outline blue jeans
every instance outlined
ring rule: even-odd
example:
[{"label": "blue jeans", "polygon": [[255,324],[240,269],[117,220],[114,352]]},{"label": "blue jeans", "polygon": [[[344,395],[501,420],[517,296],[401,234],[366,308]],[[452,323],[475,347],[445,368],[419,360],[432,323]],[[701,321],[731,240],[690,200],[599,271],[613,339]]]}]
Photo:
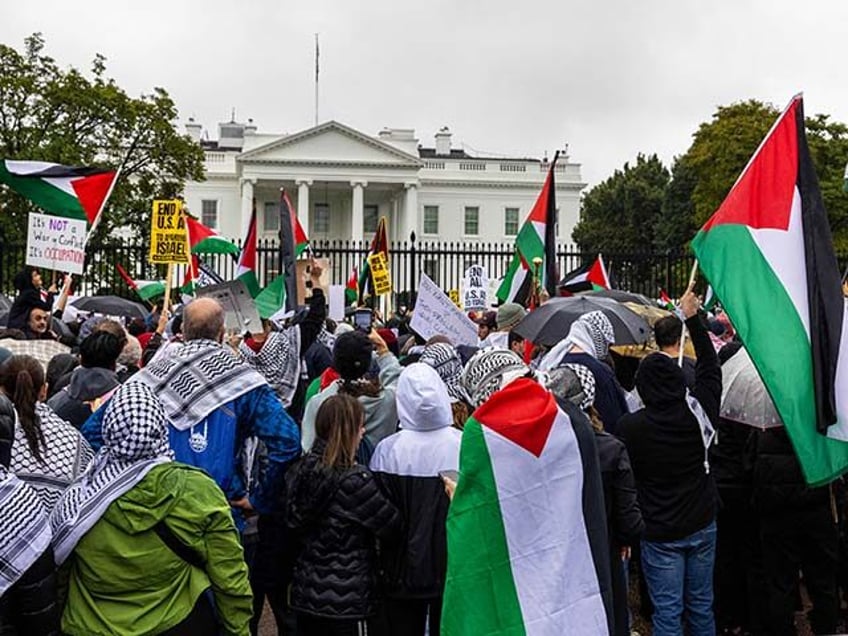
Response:
[{"label": "blue jeans", "polygon": [[685,613],[688,634],[692,636],[715,636],[715,625],[713,611],[713,576],[716,542],[716,526],[714,521],[705,528],[679,540],[666,542],[642,541],[642,567],[654,607],[653,620],[653,636],[678,636],[684,633],[682,620]]}]

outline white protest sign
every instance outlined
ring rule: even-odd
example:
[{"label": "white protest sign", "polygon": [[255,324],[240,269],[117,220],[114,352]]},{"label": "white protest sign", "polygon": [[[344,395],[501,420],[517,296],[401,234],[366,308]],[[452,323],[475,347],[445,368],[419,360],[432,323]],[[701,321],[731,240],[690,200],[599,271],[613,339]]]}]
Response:
[{"label": "white protest sign", "polygon": [[428,276],[422,275],[410,327],[426,340],[436,335],[442,335],[448,337],[454,345],[464,345],[476,346],[478,341],[477,332],[477,327]]},{"label": "white protest sign", "polygon": [[26,263],[27,265],[77,274],[82,274],[85,257],[85,242],[87,231],[86,221],[70,219],[37,213],[30,213],[27,240]]},{"label": "white protest sign", "polygon": [[328,312],[328,317],[338,322],[344,320],[345,316],[345,308],[346,304],[345,295],[345,285],[329,285]]},{"label": "white protest sign", "polygon": [[462,288],[462,306],[465,311],[480,310],[485,310],[487,307],[487,295],[489,284],[488,275],[485,268],[480,265],[472,265],[465,272]]}]

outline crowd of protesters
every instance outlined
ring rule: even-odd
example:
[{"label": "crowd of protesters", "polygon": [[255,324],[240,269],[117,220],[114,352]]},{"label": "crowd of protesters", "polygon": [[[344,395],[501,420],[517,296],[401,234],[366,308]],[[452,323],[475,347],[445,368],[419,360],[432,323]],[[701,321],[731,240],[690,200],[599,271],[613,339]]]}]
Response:
[{"label": "crowd of protesters", "polygon": [[[514,330],[527,311],[513,302],[474,316],[479,328],[478,347],[458,346],[442,335],[423,341],[411,331],[406,306],[367,332],[328,319],[325,298],[317,288],[305,307],[281,324],[265,321],[260,333],[228,334],[223,307],[208,297],[190,301],[175,316],[154,313],[147,322],[96,316],[54,330],[53,290],[44,290],[39,272],[29,267],[16,277],[17,295],[0,344],[0,634],[256,634],[266,605],[281,633],[303,635],[438,635],[448,558],[446,522],[460,459],[463,425],[491,396],[519,378],[542,384],[568,412],[581,441],[583,498],[600,514],[589,539],[604,548],[602,588],[609,634],[631,635],[636,612],[651,622],[654,635],[793,634],[803,589],[814,633],[837,633],[842,595],[848,592],[842,549],[843,493],[838,483],[809,489],[783,428],[762,431],[720,418],[723,364],[741,349],[725,316],[708,317],[691,291],[680,299],[679,312],[655,323],[655,349],[633,367],[610,350],[614,331],[607,315],[591,311],[573,322],[566,338],[548,350],[529,350]],[[62,341],[72,349],[46,362],[5,350],[4,343],[16,338]],[[697,357],[677,363],[683,328],[689,335]],[[642,591],[638,607],[631,603],[630,588]]]}]

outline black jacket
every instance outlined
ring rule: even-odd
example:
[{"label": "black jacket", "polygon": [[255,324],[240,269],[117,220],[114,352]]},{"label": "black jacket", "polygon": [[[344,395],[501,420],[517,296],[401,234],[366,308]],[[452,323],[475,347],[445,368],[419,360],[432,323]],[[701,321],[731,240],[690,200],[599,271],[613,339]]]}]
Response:
[{"label": "black jacket", "polygon": [[[637,388],[646,408],[622,417],[619,423],[619,433],[626,444],[635,475],[639,502],[646,527],[644,537],[648,541],[662,542],[682,539],[707,526],[716,518],[717,496],[713,474],[706,471],[704,444],[700,428],[685,399],[686,389],[683,373],[675,360],[659,353],[650,355],[643,360],[637,373]],[[697,355],[695,387],[691,392],[712,422],[717,423],[722,388],[721,373],[716,354],[706,330],[697,315],[686,321]]]},{"label": "black jacket", "polygon": [[54,559],[52,549],[48,548],[12,586],[0,598],[0,636],[48,636],[59,634],[60,612],[57,595]]},{"label": "black jacket", "polygon": [[92,413],[92,408],[86,403],[102,396],[117,387],[119,383],[115,372],[107,369],[95,367],[78,367],[72,372],[69,384],[46,402],[60,417],[78,429],[82,426]]},{"label": "black jacket", "polygon": [[638,502],[635,481],[626,447],[623,442],[608,433],[595,431],[595,439],[598,449],[608,527],[610,532],[610,544],[616,549],[621,546],[631,546],[638,542],[644,529],[644,524]]},{"label": "black jacket", "polygon": [[359,465],[346,470],[327,470],[318,463],[325,446],[322,440],[316,440],[311,452],[296,463],[286,474],[288,525],[295,533],[298,544],[291,595],[291,605],[295,610],[322,617],[361,619],[373,614],[376,608],[377,569],[376,538],[391,538],[400,528],[399,512],[380,491],[374,478],[368,469]]},{"label": "black jacket", "polygon": [[567,353],[561,360],[559,364],[574,363],[583,365],[590,369],[596,381],[596,389],[594,405],[598,413],[606,431],[614,435],[618,434],[617,427],[619,419],[628,412],[626,399],[613,370],[609,365],[585,353]]}]

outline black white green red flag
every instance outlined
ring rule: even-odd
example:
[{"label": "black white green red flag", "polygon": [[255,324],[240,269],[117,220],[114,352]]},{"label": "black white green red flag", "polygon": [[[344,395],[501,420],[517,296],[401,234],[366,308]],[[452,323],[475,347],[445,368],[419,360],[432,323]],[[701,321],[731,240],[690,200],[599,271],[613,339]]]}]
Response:
[{"label": "black white green red flag", "polygon": [[164,295],[166,288],[166,280],[141,280],[133,279],[122,266],[121,264],[117,263],[116,268],[119,274],[129,287],[134,290],[141,299],[146,301],[150,301],[155,298]]},{"label": "black white green red flag", "polygon": [[220,235],[214,230],[204,225],[199,221],[189,216],[186,216],[191,253],[194,254],[229,254],[234,256],[238,256],[240,252],[239,248],[235,243]]},{"label": "black white green red flag", "polygon": [[376,231],[367,254],[360,269],[358,285],[359,293],[359,302],[363,302],[366,296],[373,296],[373,282],[368,258],[373,255],[379,253],[383,254],[388,264],[389,260],[389,250],[387,226],[385,217],[380,217]]},{"label": "black white green red flag", "polygon": [[255,299],[259,294],[261,290],[257,276],[257,261],[256,257],[257,243],[257,217],[255,200],[248,226],[247,233],[243,242],[237,268],[236,277],[243,282],[251,297]]},{"label": "black white green red flag", "polygon": [[4,160],[0,162],[0,181],[47,212],[64,217],[85,220],[91,225],[94,225],[110,193],[117,176],[117,171],[88,167],[73,167],[48,162]]},{"label": "black white green red flag", "polygon": [[716,213],[708,221],[692,241],[701,266],[748,351],[780,414],[809,485],[825,484],[848,469],[848,432],[848,334],[844,299],[828,221],[807,144],[804,126],[803,100],[800,95],[795,97],[774,125]]},{"label": "black white green red flag", "polygon": [[606,289],[611,289],[612,285],[601,253],[599,253],[596,259],[591,263],[587,263],[565,275],[558,285],[560,293],[565,293],[564,295],[574,294],[579,292]]}]

